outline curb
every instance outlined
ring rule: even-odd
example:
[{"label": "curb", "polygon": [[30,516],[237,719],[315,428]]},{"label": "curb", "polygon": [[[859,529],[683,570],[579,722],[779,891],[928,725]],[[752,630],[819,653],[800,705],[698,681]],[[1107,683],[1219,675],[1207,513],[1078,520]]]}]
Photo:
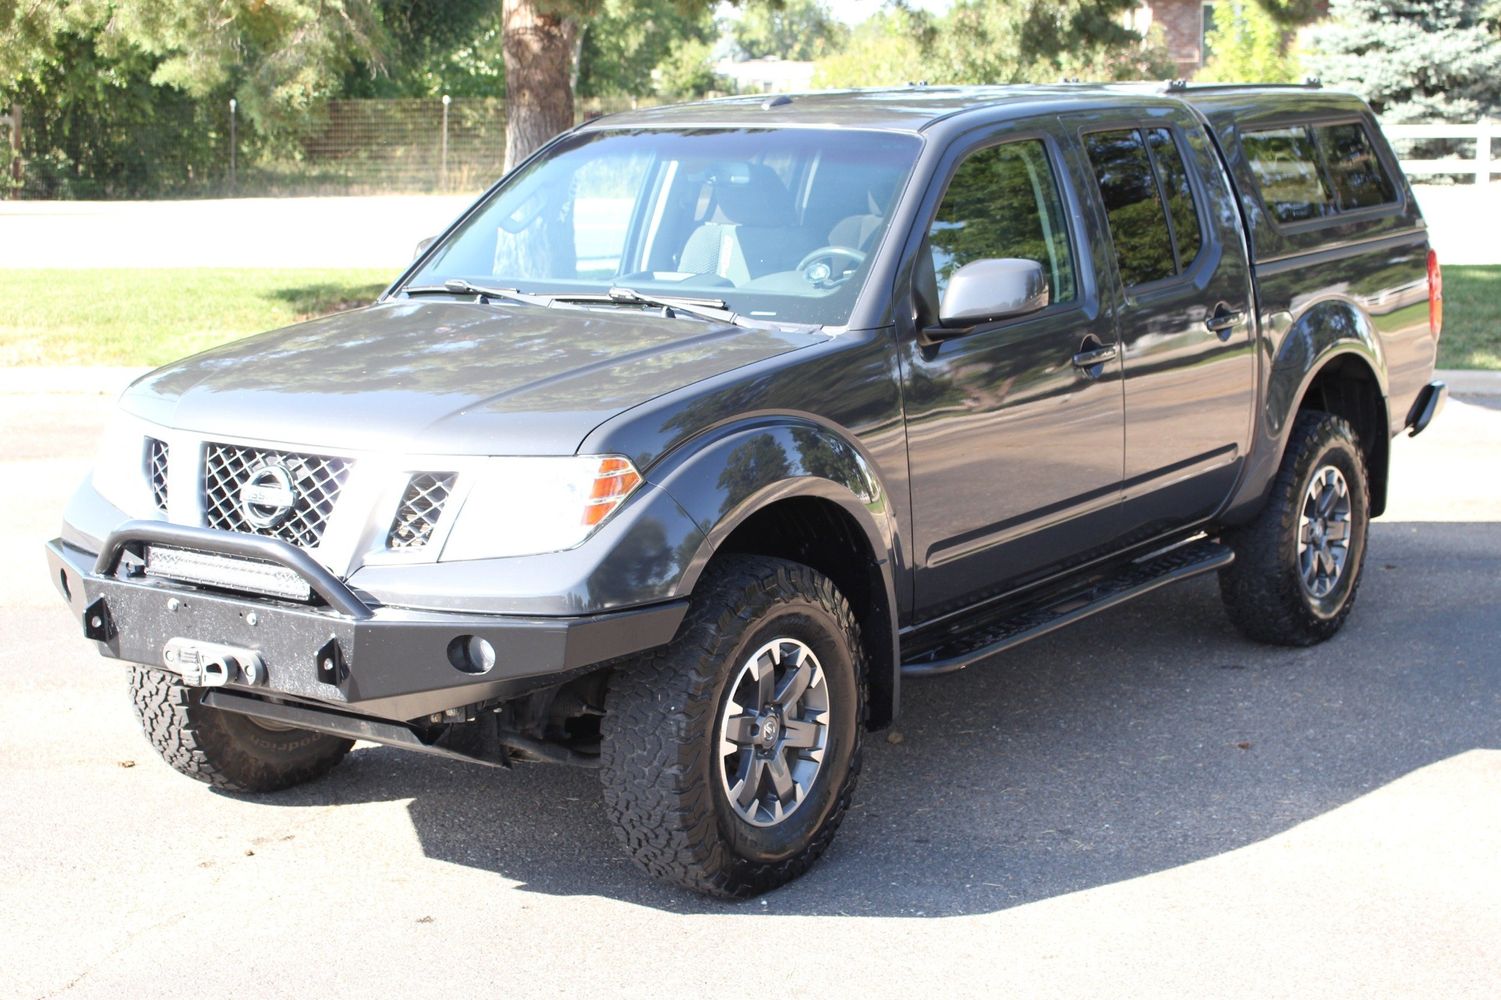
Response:
[{"label": "curb", "polygon": [[1437,370],[1434,377],[1447,383],[1451,394],[1457,396],[1472,395],[1501,396],[1501,371],[1461,370]]}]

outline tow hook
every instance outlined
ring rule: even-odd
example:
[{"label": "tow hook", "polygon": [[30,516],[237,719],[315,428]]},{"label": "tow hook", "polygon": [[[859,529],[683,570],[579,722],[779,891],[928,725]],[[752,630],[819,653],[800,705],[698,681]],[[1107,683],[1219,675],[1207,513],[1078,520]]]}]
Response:
[{"label": "tow hook", "polygon": [[235,681],[250,685],[258,684],[265,676],[264,662],[260,654],[253,650],[216,644],[175,636],[165,644],[163,652],[164,665],[181,676],[186,685],[197,687],[220,687]]}]

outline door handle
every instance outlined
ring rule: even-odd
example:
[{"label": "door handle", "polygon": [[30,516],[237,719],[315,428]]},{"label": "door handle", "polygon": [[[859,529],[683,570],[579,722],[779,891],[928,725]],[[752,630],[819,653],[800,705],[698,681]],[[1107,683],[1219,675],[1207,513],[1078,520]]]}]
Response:
[{"label": "door handle", "polygon": [[1218,335],[1225,336],[1229,330],[1243,322],[1247,317],[1247,313],[1243,310],[1233,309],[1221,301],[1215,308],[1213,312],[1204,322],[1207,329]]},{"label": "door handle", "polygon": [[1113,360],[1118,356],[1118,348],[1115,344],[1077,353],[1072,357],[1072,363],[1075,367],[1085,371]]}]

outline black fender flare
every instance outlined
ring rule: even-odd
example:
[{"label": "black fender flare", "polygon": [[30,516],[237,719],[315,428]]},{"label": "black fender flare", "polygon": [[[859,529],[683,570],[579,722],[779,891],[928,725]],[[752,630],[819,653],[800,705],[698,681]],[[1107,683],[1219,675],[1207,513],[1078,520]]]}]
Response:
[{"label": "black fender flare", "polygon": [[[1294,321],[1288,313],[1268,317],[1263,324],[1271,329],[1265,343],[1275,346],[1275,353],[1263,360],[1266,367],[1265,387],[1256,414],[1252,445],[1240,483],[1223,519],[1234,524],[1255,515],[1283,459],[1293,422],[1311,387],[1330,366],[1347,358],[1358,362],[1371,378],[1380,396],[1380,435],[1370,443],[1374,453],[1384,459],[1389,446],[1388,385],[1382,342],[1362,309],[1351,299],[1333,295],[1307,306]],[[1372,469],[1373,475],[1385,475],[1384,460],[1380,469]]]},{"label": "black fender flare", "polygon": [[872,701],[873,719],[883,722],[896,715],[899,679],[897,576],[901,573],[901,530],[879,469],[850,434],[801,414],[775,414],[722,426],[679,447],[650,469],[646,480],[674,499],[703,533],[696,551],[686,559],[677,588],[678,596],[688,596],[706,567],[733,532],[758,512],[787,499],[817,499],[834,505],[856,525],[869,550],[872,569],[879,579],[870,581],[871,598],[880,600],[879,612],[886,619],[882,636],[870,636]]}]

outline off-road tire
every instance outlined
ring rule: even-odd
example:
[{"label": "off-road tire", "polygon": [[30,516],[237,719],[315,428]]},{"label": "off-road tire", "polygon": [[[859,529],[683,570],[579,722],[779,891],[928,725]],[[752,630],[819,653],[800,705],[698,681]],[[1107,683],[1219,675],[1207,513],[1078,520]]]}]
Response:
[{"label": "off-road tire", "polygon": [[[714,896],[745,899],[781,885],[804,873],[828,846],[851,801],[859,770],[866,701],[866,661],[857,624],[846,600],[827,577],[802,564],[767,557],[727,556],[711,567],[696,588],[693,604],[674,641],[617,670],[610,683],[602,729],[602,778],[605,803],[619,840],[635,863],[654,877]],[[828,688],[828,740],[822,765],[801,803],[773,827],[755,826],[737,814],[722,783],[719,734],[730,686],[757,649],[786,635],[806,644],[821,665]]]},{"label": "off-road tire", "polygon": [[[1304,411],[1296,418],[1284,457],[1263,510],[1248,524],[1222,536],[1235,550],[1236,560],[1219,574],[1221,597],[1232,622],[1247,637],[1260,642],[1290,646],[1308,646],[1331,638],[1340,628],[1354,606],[1367,547],[1369,523],[1369,484],[1366,466],[1358,438],[1347,420],[1321,411]],[[1298,554],[1298,541],[1304,502],[1315,474],[1329,465],[1338,470],[1348,488],[1350,511],[1348,553],[1337,583],[1325,597],[1315,598],[1304,585]]]},{"label": "off-road tire", "polygon": [[226,791],[248,793],[279,791],[321,777],[335,766],[353,745],[350,740],[304,730],[267,728],[242,715],[220,711],[201,704],[196,692],[168,672],[132,665],[130,679],[132,701],[146,737],[165,762],[180,773]]}]

